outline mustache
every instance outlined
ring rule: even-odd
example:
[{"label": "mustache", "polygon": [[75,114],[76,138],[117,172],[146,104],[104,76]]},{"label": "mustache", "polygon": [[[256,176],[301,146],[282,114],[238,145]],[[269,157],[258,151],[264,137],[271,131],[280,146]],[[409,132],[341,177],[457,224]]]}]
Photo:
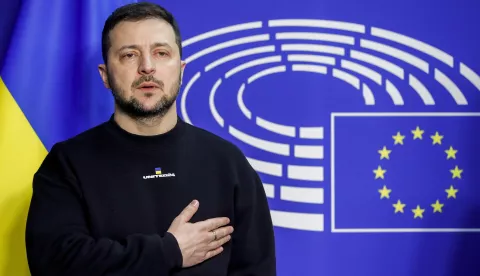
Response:
[{"label": "mustache", "polygon": [[147,82],[153,82],[157,84],[160,88],[161,89],[163,90],[164,86],[164,83],[161,81],[155,78],[154,76],[149,75],[147,76],[142,76],[137,80],[132,83],[132,88],[135,88],[141,85],[142,83]]}]

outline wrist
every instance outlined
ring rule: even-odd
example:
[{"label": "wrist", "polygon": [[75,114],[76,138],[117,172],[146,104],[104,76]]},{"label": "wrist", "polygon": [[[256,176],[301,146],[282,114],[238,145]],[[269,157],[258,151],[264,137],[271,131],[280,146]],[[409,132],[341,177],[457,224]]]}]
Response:
[{"label": "wrist", "polygon": [[167,265],[168,265],[173,269],[177,269],[182,267],[183,265],[183,257],[181,249],[177,239],[176,238],[171,232],[166,232],[164,237],[164,241],[165,255],[166,256],[168,261]]}]

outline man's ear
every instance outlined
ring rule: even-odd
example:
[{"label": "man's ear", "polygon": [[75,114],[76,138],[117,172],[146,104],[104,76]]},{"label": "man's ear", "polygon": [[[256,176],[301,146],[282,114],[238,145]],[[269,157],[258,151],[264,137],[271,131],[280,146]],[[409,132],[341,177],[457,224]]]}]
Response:
[{"label": "man's ear", "polygon": [[107,68],[105,64],[100,64],[99,66],[98,64],[98,69],[103,82],[105,87],[108,89],[110,89],[109,83],[108,79]]},{"label": "man's ear", "polygon": [[186,62],[185,61],[181,61],[181,72],[180,85],[182,84],[183,80],[183,76],[184,70],[186,66]]}]

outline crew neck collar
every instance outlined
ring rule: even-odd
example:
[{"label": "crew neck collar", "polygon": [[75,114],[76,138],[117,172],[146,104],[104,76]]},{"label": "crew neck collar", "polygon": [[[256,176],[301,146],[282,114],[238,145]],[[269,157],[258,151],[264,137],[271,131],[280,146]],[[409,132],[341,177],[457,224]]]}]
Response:
[{"label": "crew neck collar", "polygon": [[164,145],[179,141],[182,137],[183,130],[185,129],[185,122],[177,115],[177,121],[174,127],[168,131],[164,133],[156,135],[143,135],[135,134],[131,133],[120,127],[120,125],[115,121],[113,113],[110,118],[106,123],[107,128],[110,133],[113,134],[115,140],[119,142],[124,146],[138,150],[155,151],[165,149]]}]

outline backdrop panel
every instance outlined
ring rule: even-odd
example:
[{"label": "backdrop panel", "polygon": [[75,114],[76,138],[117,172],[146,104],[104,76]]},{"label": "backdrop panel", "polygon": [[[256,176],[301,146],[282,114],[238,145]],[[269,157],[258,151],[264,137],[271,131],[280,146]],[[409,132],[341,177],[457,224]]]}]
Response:
[{"label": "backdrop panel", "polygon": [[[187,62],[182,89],[178,99],[178,113],[189,123],[206,129],[233,142],[241,148],[263,180],[275,226],[279,275],[477,275],[480,243],[479,138],[480,106],[480,40],[476,30],[480,23],[478,1],[399,1],[388,3],[378,0],[308,0],[286,1],[261,0],[211,1],[155,1],[172,11],[179,21],[183,38],[184,58]],[[5,50],[0,78],[0,275],[28,275],[24,247],[24,223],[31,187],[31,176],[52,145],[108,119],[113,110],[111,95],[102,85],[96,66],[101,62],[101,32],[104,21],[113,9],[130,1],[79,1],[74,4],[60,1],[28,0],[10,7],[17,16],[1,26],[9,26],[0,44]]]},{"label": "backdrop panel", "polygon": [[480,71],[479,39],[470,28],[480,24],[476,11],[480,8],[478,2],[468,1],[460,5],[453,1],[321,1],[315,0],[285,1],[246,1],[163,2],[179,18],[184,38],[184,51],[187,64],[179,113],[190,123],[207,129],[239,145],[260,174],[267,192],[276,230],[279,275],[478,275],[480,271],[476,264],[480,242],[478,172],[479,151]]}]

